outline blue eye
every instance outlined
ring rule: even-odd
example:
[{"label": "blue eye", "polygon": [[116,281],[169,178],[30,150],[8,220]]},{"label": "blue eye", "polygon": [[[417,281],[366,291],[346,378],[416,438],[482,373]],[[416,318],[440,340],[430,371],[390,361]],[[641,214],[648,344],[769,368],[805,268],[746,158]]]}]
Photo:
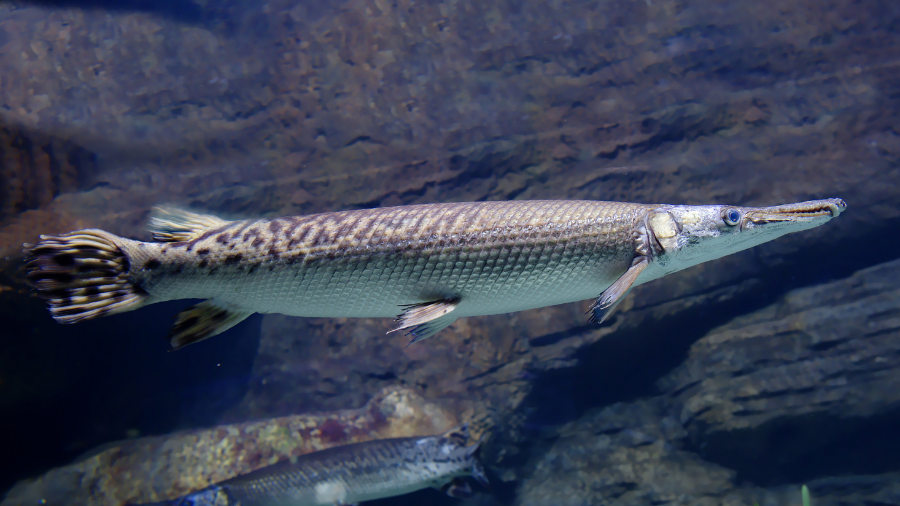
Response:
[{"label": "blue eye", "polygon": [[740,221],[741,217],[741,213],[735,209],[730,209],[725,211],[723,216],[724,220],[728,225],[733,226],[737,225]]}]

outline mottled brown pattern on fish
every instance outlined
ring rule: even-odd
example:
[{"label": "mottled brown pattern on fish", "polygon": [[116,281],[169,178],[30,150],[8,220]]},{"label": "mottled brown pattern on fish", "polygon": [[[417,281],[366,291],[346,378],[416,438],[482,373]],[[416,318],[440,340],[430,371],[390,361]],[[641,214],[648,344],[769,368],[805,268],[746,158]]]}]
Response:
[{"label": "mottled brown pattern on fish", "polygon": [[[272,224],[287,224],[283,234],[271,234],[268,239],[272,245],[289,244],[291,254],[315,256],[331,251],[350,252],[361,249],[366,245],[375,246],[377,252],[391,252],[407,250],[431,250],[437,248],[459,248],[477,244],[504,243],[525,245],[539,237],[562,239],[581,236],[602,217],[620,209],[588,209],[591,203],[561,202],[489,202],[482,203],[448,204],[342,212],[272,220]],[[479,234],[488,231],[500,231],[497,240],[486,239]]]},{"label": "mottled brown pattern on fish", "polygon": [[[351,305],[369,315],[396,316],[399,305],[446,298],[461,298],[460,317],[474,310],[467,304],[497,301],[508,307],[512,297],[550,285],[541,280],[542,275],[596,277],[599,289],[601,279],[623,273],[635,252],[634,231],[651,205],[584,201],[517,201],[437,204],[338,212],[296,217],[231,222],[204,232],[192,241],[165,243],[170,252],[163,256],[158,245],[131,253],[137,259],[131,271],[137,282],[159,301],[174,298],[213,298],[248,306],[258,311],[270,310],[298,315],[319,314],[322,308],[310,309],[310,303],[326,305],[328,314],[349,314]],[[587,292],[579,277],[583,298],[595,297],[599,293]],[[614,265],[605,271],[592,269],[604,262]],[[176,266],[182,267],[179,276],[173,275]],[[265,290],[281,290],[276,294],[265,294]]]},{"label": "mottled brown pattern on fish", "polygon": [[[351,257],[369,246],[371,250],[366,254],[412,251],[454,250],[478,245],[508,247],[515,245],[525,247],[535,240],[564,240],[576,237],[599,236],[589,230],[620,211],[637,211],[638,205],[619,204],[617,209],[600,208],[592,202],[541,202],[527,201],[523,202],[496,202],[429,205],[329,213],[306,216],[237,222],[206,232],[196,240],[170,245],[190,251],[199,244],[198,254],[202,256],[218,250],[235,250],[228,255],[246,251],[257,252],[246,256],[245,262],[260,262],[260,253],[268,252],[265,256],[299,256],[312,260],[336,251],[340,257]],[[495,232],[494,238],[486,238],[480,234],[489,231]],[[257,224],[240,239],[242,231]],[[251,237],[264,242],[247,242]]]}]

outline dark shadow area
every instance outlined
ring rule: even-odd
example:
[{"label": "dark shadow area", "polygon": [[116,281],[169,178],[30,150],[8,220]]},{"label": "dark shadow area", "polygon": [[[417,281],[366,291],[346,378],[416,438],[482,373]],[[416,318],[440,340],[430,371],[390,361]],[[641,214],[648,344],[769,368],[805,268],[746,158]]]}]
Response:
[{"label": "dark shadow area", "polygon": [[188,24],[205,24],[213,19],[214,15],[199,5],[190,0],[0,0],[0,3],[13,4],[18,6],[25,5],[31,5],[49,8],[75,8],[89,10],[97,10],[127,12],[143,12],[157,15]]},{"label": "dark shadow area", "polygon": [[448,496],[435,489],[426,489],[404,495],[372,501],[368,501],[364,504],[371,506],[416,506],[420,505],[435,506],[452,506],[460,503],[461,501]]},{"label": "dark shadow area", "polygon": [[[637,328],[617,332],[605,337],[593,345],[576,353],[577,365],[572,368],[551,370],[539,374],[527,401],[532,410],[529,423],[538,429],[575,420],[587,410],[657,394],[655,382],[683,361],[690,346],[712,328],[723,324],[738,314],[722,311],[712,311],[700,307],[684,311],[663,320],[650,321]],[[741,307],[756,309],[742,298]],[[756,301],[758,307],[762,307],[761,301]]]},{"label": "dark shadow area", "polygon": [[71,325],[53,323],[39,299],[20,297],[4,297],[3,333],[20,339],[4,339],[0,345],[0,409],[5,415],[0,420],[0,433],[7,435],[0,464],[0,491],[5,491],[16,481],[67,463],[101,444],[129,437],[168,433],[174,430],[214,424],[223,412],[243,397],[259,343],[261,316],[254,316],[221,336],[169,353],[166,335],[174,315],[192,301],[180,301],[153,305],[137,311]]},{"label": "dark shadow area", "polygon": [[[433,488],[429,488],[399,496],[364,502],[365,506],[454,506],[462,503],[462,499],[453,498],[438,490]],[[466,479],[474,494],[483,493],[488,493],[472,480]]]},{"label": "dark shadow area", "polygon": [[900,433],[896,430],[900,422],[900,408],[888,412],[864,418],[858,417],[843,418],[821,414],[773,420],[754,429],[714,433],[704,438],[702,442],[689,450],[694,451],[707,460],[738,471],[737,478],[764,487],[786,484],[801,483],[824,476],[862,475],[883,473],[900,470]]}]

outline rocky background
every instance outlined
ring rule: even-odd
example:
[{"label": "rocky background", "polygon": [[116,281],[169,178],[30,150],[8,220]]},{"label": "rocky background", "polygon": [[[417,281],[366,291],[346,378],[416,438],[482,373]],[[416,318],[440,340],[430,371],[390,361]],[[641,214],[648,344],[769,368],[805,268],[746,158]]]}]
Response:
[{"label": "rocky background", "polygon": [[[36,494],[53,503],[122,504],[122,495],[107,490],[139,490],[148,501],[176,492],[165,473],[195,484],[209,482],[215,470],[202,464],[184,472],[152,435],[290,416],[334,417],[377,404],[388,388],[401,388],[442,420],[358,435],[364,439],[438,430],[440,424],[469,420],[482,436],[493,489],[468,501],[473,505],[699,504],[798,505],[800,483],[808,483],[816,504],[900,504],[897,372],[900,320],[900,4],[892,0],[573,0],[421,1],[189,0],[180,1],[1,0],[0,13],[0,304],[5,339],[0,340],[1,489],[56,468],[37,480],[18,483],[3,504],[35,504]],[[585,323],[586,303],[461,321],[429,341],[406,348],[403,336],[384,336],[390,321],[255,317],[216,339],[170,354],[164,337],[170,316],[191,302],[170,303],[75,326],[57,326],[22,284],[21,245],[43,234],[93,226],[140,239],[150,206],[168,202],[229,216],[271,216],[398,204],[493,199],[575,198],[697,204],[771,205],[822,197],[842,197],[851,207],[835,222],[638,287],[603,327]],[[155,486],[139,465],[116,467],[114,457],[137,445],[154,465]],[[430,491],[384,504],[454,503]],[[123,437],[130,440],[79,459],[77,455]]]}]

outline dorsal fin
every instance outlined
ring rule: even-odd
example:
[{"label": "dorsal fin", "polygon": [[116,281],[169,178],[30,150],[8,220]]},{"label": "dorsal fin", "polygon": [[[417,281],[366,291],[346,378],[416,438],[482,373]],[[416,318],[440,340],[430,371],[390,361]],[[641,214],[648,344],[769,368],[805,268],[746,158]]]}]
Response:
[{"label": "dorsal fin", "polygon": [[230,222],[211,215],[199,214],[168,206],[155,207],[148,226],[153,240],[157,242],[187,242],[197,238],[210,229],[219,228]]},{"label": "dorsal fin", "polygon": [[451,442],[461,447],[463,447],[467,445],[469,437],[468,424],[463,424],[463,425],[455,427],[441,435],[441,439]]}]

